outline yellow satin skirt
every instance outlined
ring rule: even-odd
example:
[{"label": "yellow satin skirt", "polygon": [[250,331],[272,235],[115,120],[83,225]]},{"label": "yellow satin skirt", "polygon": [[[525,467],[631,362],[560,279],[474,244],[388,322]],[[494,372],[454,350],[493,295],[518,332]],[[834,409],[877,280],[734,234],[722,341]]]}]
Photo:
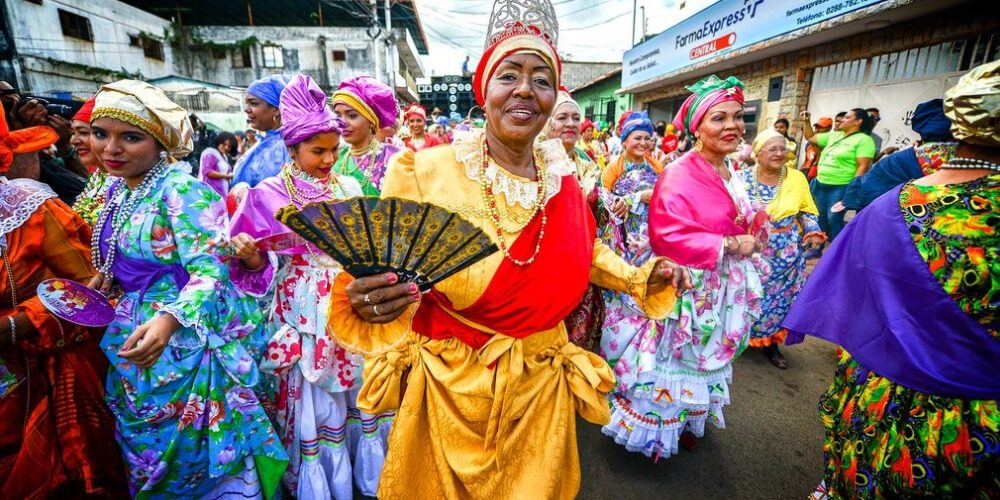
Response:
[{"label": "yellow satin skirt", "polygon": [[378,498],[517,499],[521,498],[572,499],[578,493],[580,477],[575,428],[575,413],[600,426],[609,422],[609,409],[605,395],[614,386],[614,374],[604,360],[569,343],[562,322],[558,327],[520,340],[498,334],[478,351],[456,339],[434,340],[412,333],[413,339],[400,349],[365,359],[363,385],[357,403],[360,410],[373,414],[399,409],[389,438],[388,451],[378,491]]}]

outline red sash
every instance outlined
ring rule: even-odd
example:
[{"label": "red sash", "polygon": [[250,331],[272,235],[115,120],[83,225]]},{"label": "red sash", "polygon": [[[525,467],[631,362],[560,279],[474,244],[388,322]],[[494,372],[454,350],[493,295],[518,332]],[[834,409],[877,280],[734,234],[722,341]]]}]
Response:
[{"label": "red sash", "polygon": [[[566,318],[581,301],[588,285],[595,235],[595,222],[575,178],[570,175],[563,177],[560,191],[544,208],[547,218],[544,238],[536,259],[532,264],[522,267],[504,259],[481,297],[467,308],[457,311],[443,293],[433,290],[424,296],[413,321],[413,331],[433,339],[456,338],[478,350],[493,336],[478,330],[456,319],[448,310],[470,321],[511,337],[520,338],[553,328]],[[509,250],[514,258],[525,259],[533,254],[541,226],[539,215],[523,230]]]}]

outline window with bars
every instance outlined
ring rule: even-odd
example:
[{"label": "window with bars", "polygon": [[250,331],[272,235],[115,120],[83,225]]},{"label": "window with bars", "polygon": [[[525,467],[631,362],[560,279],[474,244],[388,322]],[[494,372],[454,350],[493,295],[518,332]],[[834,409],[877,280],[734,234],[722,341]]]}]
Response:
[{"label": "window with bars", "polygon": [[93,41],[93,35],[90,22],[88,18],[58,8],[58,12],[62,33],[67,36],[91,42]]},{"label": "window with bars", "polygon": [[266,45],[262,47],[262,63],[264,68],[284,68],[284,63],[282,49],[280,46],[274,45]]},{"label": "window with bars", "polygon": [[164,60],[163,44],[158,40],[145,36],[141,37],[142,46],[145,57],[162,61]]},{"label": "window with bars", "polygon": [[232,50],[232,68],[251,68],[252,66],[250,47],[246,46],[242,47],[237,47]]}]

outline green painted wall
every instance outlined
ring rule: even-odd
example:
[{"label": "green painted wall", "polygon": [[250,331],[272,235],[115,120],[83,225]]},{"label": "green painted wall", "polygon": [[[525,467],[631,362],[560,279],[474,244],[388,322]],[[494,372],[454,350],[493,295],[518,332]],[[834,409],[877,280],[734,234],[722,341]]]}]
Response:
[{"label": "green painted wall", "polygon": [[[596,121],[602,120],[612,123],[616,123],[618,116],[629,108],[629,95],[616,95],[615,93],[620,87],[620,76],[616,76],[574,93],[574,98],[578,102],[586,117]],[[615,102],[613,116],[607,116],[608,102]],[[592,108],[592,112],[588,112],[588,108]]]}]

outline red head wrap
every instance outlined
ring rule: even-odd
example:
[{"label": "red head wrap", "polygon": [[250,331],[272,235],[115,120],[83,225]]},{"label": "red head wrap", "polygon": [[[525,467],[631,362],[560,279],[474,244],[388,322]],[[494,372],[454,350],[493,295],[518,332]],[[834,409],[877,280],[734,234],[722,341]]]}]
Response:
[{"label": "red head wrap", "polygon": [[72,118],[73,120],[77,120],[85,122],[89,124],[91,121],[91,115],[95,105],[96,100],[96,96],[93,96],[83,104],[83,105]]},{"label": "red head wrap", "polygon": [[426,120],[427,114],[426,109],[422,106],[418,104],[413,104],[407,108],[404,112],[404,120],[408,121],[412,116],[418,116]]}]

